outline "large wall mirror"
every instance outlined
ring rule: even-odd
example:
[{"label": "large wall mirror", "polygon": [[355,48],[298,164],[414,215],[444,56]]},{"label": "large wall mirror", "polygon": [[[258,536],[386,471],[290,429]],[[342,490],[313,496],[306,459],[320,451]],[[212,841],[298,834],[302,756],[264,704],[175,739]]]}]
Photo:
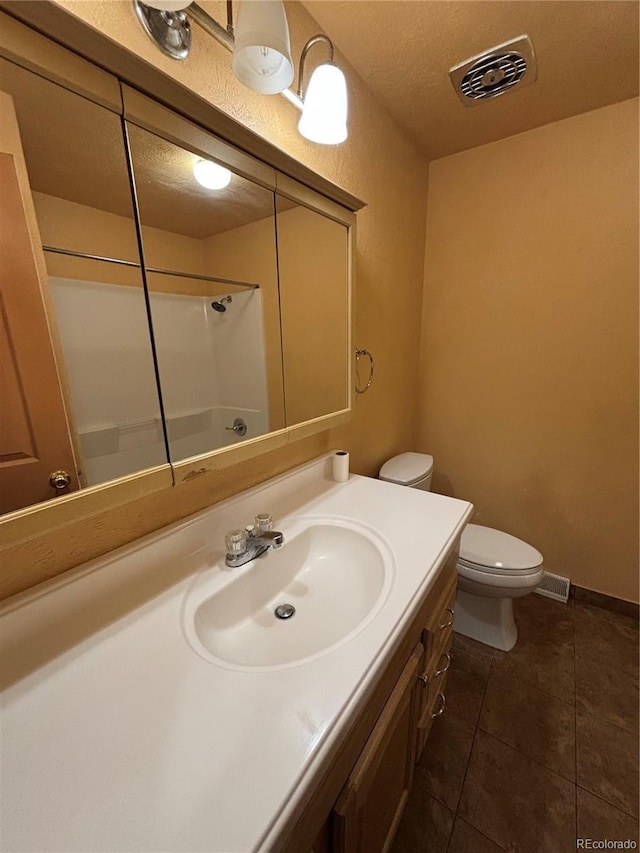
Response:
[{"label": "large wall mirror", "polygon": [[348,372],[345,368],[348,362],[349,332],[348,235],[346,226],[314,210],[278,195],[277,200],[278,248],[286,422],[289,427],[346,409],[349,404]]},{"label": "large wall mirror", "polygon": [[132,124],[127,126],[142,230],[142,242],[171,459],[172,463],[284,428],[282,349],[280,329],[274,193],[216,163]]},{"label": "large wall mirror", "polygon": [[[0,511],[4,513],[84,487],[97,485],[167,461],[147,318],[136,231],[120,119],[114,112],[12,63],[0,59],[3,140],[1,293],[2,297],[3,385],[11,402],[2,408]],[[11,204],[5,188],[12,185],[18,190]],[[58,482],[52,485],[49,477],[58,472]],[[29,222],[34,209],[37,226]],[[12,232],[21,231],[19,245]]]},{"label": "large wall mirror", "polygon": [[[350,409],[350,274],[353,213],[291,179],[91,66],[85,66],[109,81],[109,99],[65,78],[66,60],[52,72],[38,64],[49,56],[42,37],[26,31],[33,49],[23,68],[20,51],[0,46],[6,58],[0,58],[0,396],[0,516],[55,499],[59,506],[70,492],[112,484],[171,463],[185,478],[257,453],[297,436],[329,427],[334,414],[344,418]],[[225,167],[224,186],[212,186]]]}]

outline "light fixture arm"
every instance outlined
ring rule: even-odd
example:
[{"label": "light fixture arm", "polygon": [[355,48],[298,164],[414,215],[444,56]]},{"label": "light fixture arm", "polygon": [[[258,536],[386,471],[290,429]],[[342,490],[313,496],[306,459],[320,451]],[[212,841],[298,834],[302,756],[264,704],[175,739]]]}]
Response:
[{"label": "light fixture arm", "polygon": [[309,39],[302,50],[299,64],[298,77],[298,86],[297,95],[303,101],[303,81],[304,65],[307,54],[312,47],[316,44],[323,42],[327,44],[329,48],[329,62],[333,63],[334,53],[334,47],[332,42],[326,35],[318,34]]},{"label": "light fixture arm", "polygon": [[230,37],[234,39],[233,9],[232,4],[232,0],[227,0],[226,4],[227,18],[227,25],[226,30]]}]

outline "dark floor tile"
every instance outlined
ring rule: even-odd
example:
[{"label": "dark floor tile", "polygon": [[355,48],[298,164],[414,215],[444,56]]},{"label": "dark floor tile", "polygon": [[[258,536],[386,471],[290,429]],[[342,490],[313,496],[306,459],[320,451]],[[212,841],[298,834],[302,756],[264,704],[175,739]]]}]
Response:
[{"label": "dark floor tile", "polygon": [[621,841],[634,841],[636,850],[639,843],[638,821],[620,811],[599,798],[578,787],[577,794],[577,832],[578,838],[598,840]]},{"label": "dark floor tile", "polygon": [[501,853],[502,849],[492,841],[487,838],[460,818],[456,818],[447,853]]},{"label": "dark floor tile", "polygon": [[629,730],[637,735],[639,723],[639,686],[637,674],[626,670],[619,670],[614,666],[600,662],[591,658],[576,656],[576,705],[578,709],[597,718]]},{"label": "dark floor tile", "polygon": [[519,853],[556,853],[575,849],[575,788],[573,784],[482,731],[477,732],[464,785],[458,813],[466,821],[501,847]]},{"label": "dark floor tile", "polygon": [[414,784],[396,834],[390,853],[445,853],[451,832],[454,818],[453,813],[429,795],[425,782],[420,773],[415,773]]},{"label": "dark floor tile", "polygon": [[514,600],[514,614],[518,628],[519,638],[523,641],[532,641],[539,645],[548,645],[556,648],[573,644],[574,626],[571,609],[569,605],[533,594]]},{"label": "dark floor tile", "polygon": [[638,604],[582,588],[573,586],[571,591],[572,595],[571,604],[578,603],[583,603],[590,604],[597,607],[601,610],[616,615],[624,615],[630,618],[637,623],[640,621],[640,607]]},{"label": "dark floor tile", "polygon": [[478,720],[492,661],[482,657],[472,656],[460,651],[452,651],[452,660],[449,670],[446,690],[447,702],[447,708],[475,725]]},{"label": "dark floor tile", "polygon": [[575,703],[575,657],[573,645],[566,644],[556,648],[546,640],[538,643],[532,639],[526,640],[521,638],[511,652],[497,652],[492,665],[492,672],[520,679],[566,702]]},{"label": "dark floor tile", "polygon": [[637,676],[639,657],[639,625],[631,618],[580,602],[574,602],[572,609],[575,631],[576,654],[610,665],[613,669],[624,670]]},{"label": "dark floor tile", "polygon": [[454,631],[452,639],[452,649],[454,653],[461,652],[471,657],[482,659],[490,664],[493,659],[496,650],[489,646],[467,637]]},{"label": "dark floor tile", "polygon": [[573,705],[558,699],[519,679],[493,673],[490,677],[479,723],[480,728],[571,781],[575,781],[575,710]]},{"label": "dark floor tile", "polygon": [[425,781],[428,792],[454,812],[457,807],[472,746],[475,730],[474,726],[452,713],[445,713],[434,721],[425,749],[420,759],[416,772],[421,774]]},{"label": "dark floor tile", "polygon": [[619,809],[638,818],[639,781],[638,776],[638,742],[637,735],[586,714],[578,713],[577,720],[577,781],[579,785]]}]

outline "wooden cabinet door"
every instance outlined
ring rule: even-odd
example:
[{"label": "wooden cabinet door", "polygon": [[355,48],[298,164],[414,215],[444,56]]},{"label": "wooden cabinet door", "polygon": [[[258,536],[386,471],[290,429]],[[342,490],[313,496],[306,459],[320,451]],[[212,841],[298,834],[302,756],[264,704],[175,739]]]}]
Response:
[{"label": "wooden cabinet door", "polygon": [[348,780],[334,809],[334,825],[333,853],[385,853],[390,848],[412,784],[415,759],[418,688],[417,676],[424,651],[422,644],[418,644],[405,667]]},{"label": "wooden cabinet door", "polygon": [[0,300],[0,514],[46,500],[57,495],[49,482],[50,474],[62,468],[72,477],[69,489],[77,488],[78,482],[61,389],[40,284],[36,254],[41,251],[37,238],[37,229],[12,99],[0,91]]}]

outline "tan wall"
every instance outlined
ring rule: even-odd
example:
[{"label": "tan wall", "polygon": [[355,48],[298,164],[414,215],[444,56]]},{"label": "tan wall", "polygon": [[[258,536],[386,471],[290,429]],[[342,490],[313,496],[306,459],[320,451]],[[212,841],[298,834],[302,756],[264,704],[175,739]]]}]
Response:
[{"label": "tan wall", "polygon": [[[425,161],[372,96],[371,91],[337,52],[336,60],[346,72],[350,100],[349,141],[339,146],[321,147],[305,140],[297,133],[298,112],[280,96],[257,96],[237,82],[230,71],[230,55],[194,24],[192,54],[184,64],[163,56],[144,33],[129,2],[57,0],[60,6],[173,77],[305,164],[364,200],[368,205],[358,216],[356,257],[355,346],[369,348],[376,357],[376,379],[371,391],[356,400],[355,417],[345,428],[277,450],[258,460],[162,492],[83,522],[25,542],[2,555],[11,566],[13,581],[3,588],[6,595],[115,547],[338,445],[351,451],[352,469],[372,475],[389,454],[411,449],[415,439],[416,405],[426,206],[427,170]],[[305,41],[321,29],[299,3],[286,3],[296,61]],[[203,1],[202,6],[219,16],[225,5]]]},{"label": "tan wall", "polygon": [[[42,244],[100,256],[132,261],[138,264],[140,259],[134,221],[126,217],[35,191],[33,195]],[[206,273],[203,241],[155,228],[143,227],[144,245],[152,250],[156,262],[161,266],[197,274]],[[142,286],[141,272],[134,268],[49,253],[45,254],[49,274],[72,278],[83,278],[107,283]],[[162,287],[163,279],[155,275],[151,289],[175,290],[175,283],[171,280]],[[190,281],[184,278],[181,283]]]},{"label": "tan wall", "polygon": [[343,368],[348,338],[348,280],[347,231],[346,227],[307,208],[300,206],[278,213],[278,247],[286,416],[288,426],[348,408],[349,395]]},{"label": "tan wall", "polygon": [[420,395],[419,449],[435,456],[434,490],[470,500],[476,505],[475,521],[507,531],[530,542],[544,554],[546,567],[585,587],[638,602],[638,100],[630,100],[431,163],[430,170]]}]

